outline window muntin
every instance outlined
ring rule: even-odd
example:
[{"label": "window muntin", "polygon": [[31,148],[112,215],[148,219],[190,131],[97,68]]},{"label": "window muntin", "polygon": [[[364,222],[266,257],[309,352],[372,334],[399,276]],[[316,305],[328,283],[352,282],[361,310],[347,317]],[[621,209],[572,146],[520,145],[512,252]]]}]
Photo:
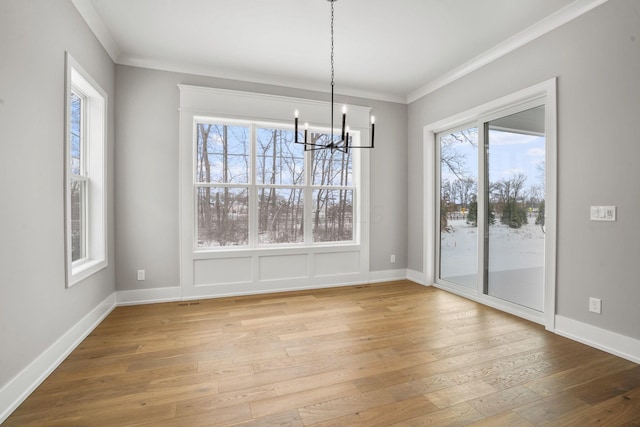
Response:
[{"label": "window muntin", "polygon": [[[229,247],[271,247],[275,245],[293,245],[335,242],[354,242],[354,215],[353,154],[329,150],[305,151],[303,145],[294,143],[293,130],[282,127],[249,122],[239,123],[207,118],[196,118],[195,182],[196,212],[195,249],[205,250]],[[329,141],[330,135],[311,131],[312,139]],[[307,217],[309,225],[304,224]]]}]

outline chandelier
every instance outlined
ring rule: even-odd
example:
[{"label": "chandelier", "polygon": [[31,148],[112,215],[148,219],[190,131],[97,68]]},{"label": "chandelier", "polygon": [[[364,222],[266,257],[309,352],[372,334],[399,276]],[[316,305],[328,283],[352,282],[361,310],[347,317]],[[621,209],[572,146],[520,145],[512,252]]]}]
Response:
[{"label": "chandelier", "polygon": [[331,4],[331,98],[331,137],[328,143],[309,142],[308,137],[308,123],[305,124],[303,141],[299,141],[298,136],[298,110],[295,111],[294,126],[295,143],[304,144],[304,151],[310,151],[326,149],[336,150],[347,153],[349,149],[362,148],[374,148],[375,118],[371,115],[371,138],[370,145],[365,146],[359,145],[355,147],[352,143],[352,136],[349,135],[349,129],[346,124],[346,116],[347,110],[346,105],[342,107],[342,123],[339,141],[334,134],[334,42],[334,3],[338,0],[328,0]]}]

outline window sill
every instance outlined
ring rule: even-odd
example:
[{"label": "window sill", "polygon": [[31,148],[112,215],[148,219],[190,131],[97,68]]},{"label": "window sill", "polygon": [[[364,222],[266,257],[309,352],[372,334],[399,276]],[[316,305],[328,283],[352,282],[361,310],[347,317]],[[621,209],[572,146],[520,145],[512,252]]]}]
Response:
[{"label": "window sill", "polygon": [[107,263],[106,259],[98,259],[92,260],[90,259],[76,266],[72,266],[71,270],[71,274],[68,279],[67,287],[70,287],[89,277],[94,274],[103,269],[107,267]]},{"label": "window sill", "polygon": [[241,256],[259,256],[264,255],[269,256],[288,255],[306,253],[311,254],[332,253],[348,251],[361,250],[361,244],[350,242],[344,242],[346,243],[318,244],[311,246],[302,245],[296,246],[262,247],[258,248],[238,247],[234,248],[230,247],[224,249],[214,248],[216,249],[206,248],[193,250],[192,254],[195,259],[202,259],[225,258]]}]

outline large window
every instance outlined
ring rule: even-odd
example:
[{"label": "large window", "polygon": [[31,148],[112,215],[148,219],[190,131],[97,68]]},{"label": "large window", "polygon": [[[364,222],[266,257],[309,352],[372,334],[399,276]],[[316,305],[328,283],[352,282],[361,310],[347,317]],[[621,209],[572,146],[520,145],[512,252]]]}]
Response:
[{"label": "large window", "polygon": [[66,169],[65,192],[66,207],[65,212],[67,286],[73,285],[106,266],[106,260],[105,169],[105,132],[106,94],[70,55],[67,55],[66,86],[66,134],[65,161]]},{"label": "large window", "polygon": [[[299,108],[300,116],[309,121],[307,139],[325,145],[330,142],[331,103],[320,101],[185,85],[180,85],[180,142],[179,146],[180,182],[180,277],[182,298],[199,298],[341,285],[369,281],[369,170],[370,150],[356,150],[346,153],[335,150],[305,151],[303,145],[295,143],[294,114]],[[369,140],[370,108],[349,104],[349,122],[355,146],[362,140]]]},{"label": "large window", "polygon": [[[196,249],[207,249],[229,247],[265,247],[277,245],[308,245],[325,242],[354,242],[354,195],[352,154],[329,150],[305,151],[303,145],[294,143],[294,131],[285,127],[246,121],[234,121],[197,117],[195,125],[194,192],[196,203],[195,217]],[[320,131],[311,131],[311,139],[320,143],[332,137]]]}]

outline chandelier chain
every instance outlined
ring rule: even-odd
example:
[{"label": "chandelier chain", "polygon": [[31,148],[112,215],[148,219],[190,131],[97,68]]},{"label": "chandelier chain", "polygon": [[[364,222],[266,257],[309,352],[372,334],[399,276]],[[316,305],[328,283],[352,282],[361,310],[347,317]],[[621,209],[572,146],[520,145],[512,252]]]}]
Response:
[{"label": "chandelier chain", "polygon": [[331,3],[331,85],[333,88],[334,84],[334,1],[330,1]]}]

